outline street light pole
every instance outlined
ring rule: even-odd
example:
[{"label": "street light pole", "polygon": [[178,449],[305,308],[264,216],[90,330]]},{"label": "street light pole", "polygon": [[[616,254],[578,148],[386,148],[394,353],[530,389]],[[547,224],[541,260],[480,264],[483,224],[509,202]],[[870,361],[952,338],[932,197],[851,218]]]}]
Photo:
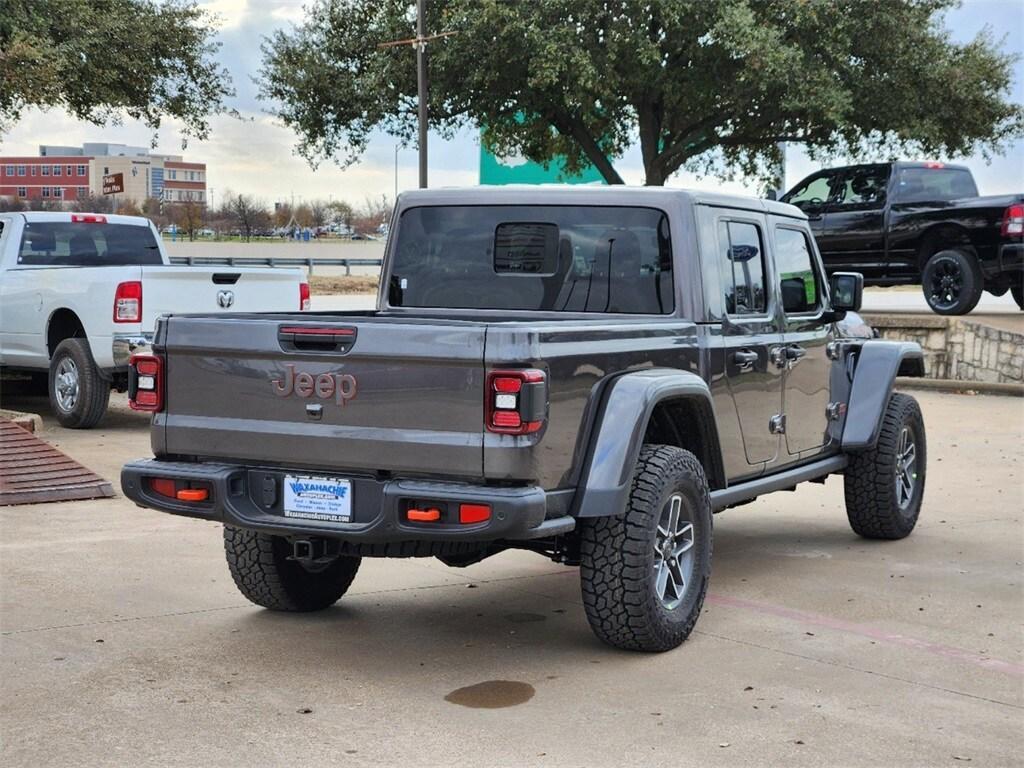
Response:
[{"label": "street light pole", "polygon": [[419,188],[426,188],[428,184],[428,165],[427,161],[428,151],[428,95],[426,33],[426,0],[417,0],[417,83],[419,134]]}]

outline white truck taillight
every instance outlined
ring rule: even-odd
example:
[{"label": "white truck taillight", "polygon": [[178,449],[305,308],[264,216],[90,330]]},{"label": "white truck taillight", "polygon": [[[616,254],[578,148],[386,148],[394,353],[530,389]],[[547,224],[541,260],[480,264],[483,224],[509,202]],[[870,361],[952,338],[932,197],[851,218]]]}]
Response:
[{"label": "white truck taillight", "polygon": [[542,428],[546,418],[547,408],[547,397],[546,376],[544,371],[535,369],[493,370],[487,376],[485,409],[486,429],[495,433],[519,435],[534,433]]},{"label": "white truck taillight", "polygon": [[163,358],[153,355],[132,355],[129,364],[129,383],[128,390],[130,407],[135,410],[153,412],[163,411],[163,379],[164,375]]},{"label": "white truck taillight", "polygon": [[1002,236],[1015,235],[1020,235],[1024,234],[1024,204],[1015,204],[1008,207],[1004,213],[1001,229]]},{"label": "white truck taillight", "polygon": [[113,307],[113,322],[118,323],[131,323],[142,322],[142,283],[138,281],[127,281],[119,284],[116,288]]},{"label": "white truck taillight", "polygon": [[307,311],[311,309],[310,285],[304,282],[299,285],[299,297],[300,311]]}]

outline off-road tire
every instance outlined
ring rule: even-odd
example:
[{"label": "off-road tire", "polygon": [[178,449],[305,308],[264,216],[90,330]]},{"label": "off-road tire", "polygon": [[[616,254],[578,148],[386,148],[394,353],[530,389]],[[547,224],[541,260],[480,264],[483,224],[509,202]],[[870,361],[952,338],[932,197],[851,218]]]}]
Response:
[{"label": "off-road tire", "polygon": [[308,612],[322,610],[332,605],[346,593],[359,569],[361,557],[340,556],[321,570],[309,571],[298,561],[288,559],[292,552],[292,544],[286,538],[224,525],[224,546],[229,570],[238,589],[251,602],[271,610],[291,612]]},{"label": "off-road tire", "polygon": [[[60,424],[65,427],[76,429],[86,429],[94,427],[106,413],[110,397],[111,383],[102,374],[94,361],[88,340],[82,338],[69,338],[59,343],[51,359],[47,387],[51,409]],[[70,360],[76,369],[78,381],[78,394],[73,406],[67,409],[60,404],[56,390],[58,370],[64,360]]]},{"label": "off-road tire", "polygon": [[[849,522],[854,532],[865,538],[893,540],[904,538],[912,532],[919,516],[925,486],[927,457],[925,427],[918,403],[914,398],[903,394],[893,394],[888,402],[877,444],[873,449],[852,455],[845,472],[844,483],[846,507]],[[901,432],[908,426],[912,430],[916,447],[915,485],[908,504],[901,509],[897,496],[897,457]]]},{"label": "off-road tire", "polygon": [[[638,458],[627,506],[621,516],[581,518],[581,587],[586,615],[595,634],[606,643],[621,649],[654,652],[671,650],[686,640],[697,621],[704,601],[711,569],[712,541],[712,514],[708,486],[703,468],[693,453],[676,447],[661,445],[644,445]],[[675,493],[681,495],[693,525],[693,545],[695,549],[691,582],[678,605],[670,610],[659,600],[655,583],[656,552],[655,545],[662,508]]]},{"label": "off-road tire", "polygon": [[[926,262],[922,272],[922,290],[929,307],[939,315],[964,315],[969,313],[977,306],[984,289],[984,279],[976,258],[971,254],[961,249],[944,249],[932,255]],[[941,279],[944,270],[955,274],[960,284],[956,298],[951,302],[942,302],[933,295],[933,285],[936,279]]]},{"label": "off-road tire", "polygon": [[1010,289],[1013,298],[1020,309],[1024,311],[1024,280],[1018,276],[1015,276],[1011,284]]}]

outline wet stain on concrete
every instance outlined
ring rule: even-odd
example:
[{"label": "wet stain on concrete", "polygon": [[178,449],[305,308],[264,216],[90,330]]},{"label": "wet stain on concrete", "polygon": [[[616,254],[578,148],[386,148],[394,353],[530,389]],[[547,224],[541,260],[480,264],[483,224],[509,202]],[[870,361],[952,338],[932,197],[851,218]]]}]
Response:
[{"label": "wet stain on concrete", "polygon": [[523,623],[543,621],[548,617],[540,614],[524,612],[514,613],[507,614],[503,617],[509,621],[515,623]]},{"label": "wet stain on concrete", "polygon": [[457,689],[445,696],[445,700],[451,703],[467,707],[493,709],[515,706],[529,701],[535,694],[534,686],[523,682],[500,680],[492,680]]}]

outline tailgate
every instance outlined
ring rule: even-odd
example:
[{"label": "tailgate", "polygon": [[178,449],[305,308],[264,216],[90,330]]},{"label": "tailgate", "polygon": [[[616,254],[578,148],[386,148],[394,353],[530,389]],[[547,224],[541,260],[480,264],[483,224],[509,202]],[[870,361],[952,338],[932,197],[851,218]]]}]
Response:
[{"label": "tailgate", "polygon": [[293,269],[221,267],[170,267],[144,267],[142,271],[143,293],[143,328],[153,328],[158,317],[165,314],[196,312],[293,312],[300,309],[299,285],[304,279],[302,271]]},{"label": "tailgate", "polygon": [[479,478],[482,474],[482,452],[485,324],[414,320],[338,314],[316,318],[304,316],[224,318],[208,317],[172,317],[167,322],[165,338],[167,367],[165,442],[168,453],[241,460],[256,463],[356,473],[385,472]]}]

